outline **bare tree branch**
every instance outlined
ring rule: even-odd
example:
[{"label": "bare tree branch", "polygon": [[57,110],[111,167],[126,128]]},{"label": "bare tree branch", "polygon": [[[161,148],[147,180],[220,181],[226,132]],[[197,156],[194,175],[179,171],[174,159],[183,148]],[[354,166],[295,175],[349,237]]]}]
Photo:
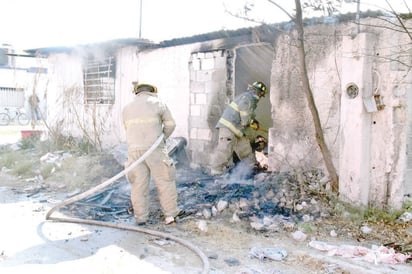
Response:
[{"label": "bare tree branch", "polygon": [[393,14],[394,14],[401,25],[402,27],[408,35],[411,40],[412,40],[412,36],[410,32],[409,32],[407,28],[404,24],[402,20],[399,16],[395,11],[391,5],[388,0],[385,0],[385,1],[390,8]]},{"label": "bare tree branch", "polygon": [[270,0],[266,0],[269,2],[274,5],[285,13],[290,19],[294,21],[296,18],[289,13],[281,6],[274,1]]}]

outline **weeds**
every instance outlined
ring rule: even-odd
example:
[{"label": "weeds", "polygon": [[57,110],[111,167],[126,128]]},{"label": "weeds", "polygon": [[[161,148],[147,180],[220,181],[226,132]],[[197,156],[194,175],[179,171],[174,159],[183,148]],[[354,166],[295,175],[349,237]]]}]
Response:
[{"label": "weeds", "polygon": [[371,223],[395,223],[396,221],[401,215],[409,207],[405,206],[403,210],[391,210],[384,208],[380,208],[372,206],[357,206],[339,201],[334,206],[334,212],[336,216],[339,216],[349,220],[353,223],[357,224],[361,224],[366,222]]},{"label": "weeds", "polygon": [[365,211],[364,216],[364,220],[369,222],[376,223],[394,223],[400,216],[403,212],[404,211],[396,210],[389,210],[381,209],[373,207],[370,207]]},{"label": "weeds", "polygon": [[8,169],[12,169],[18,160],[19,157],[18,154],[12,151],[10,151],[2,153],[0,160],[0,166]]},{"label": "weeds", "polygon": [[11,173],[18,176],[23,177],[31,177],[35,175],[34,171],[35,169],[35,162],[30,160],[31,159],[24,159],[16,163],[16,164]]}]

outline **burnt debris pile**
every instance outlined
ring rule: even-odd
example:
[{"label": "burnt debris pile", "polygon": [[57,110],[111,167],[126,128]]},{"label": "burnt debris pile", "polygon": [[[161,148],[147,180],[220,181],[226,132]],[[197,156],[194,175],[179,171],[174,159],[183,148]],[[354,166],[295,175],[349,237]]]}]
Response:
[{"label": "burnt debris pile", "polygon": [[[293,173],[258,173],[251,177],[240,177],[232,172],[220,178],[202,176],[178,182],[178,190],[181,207],[186,211],[194,214],[200,218],[211,218],[225,216],[235,220],[245,220],[263,224],[262,229],[267,229],[265,222],[270,228],[270,224],[275,222],[279,224],[280,220],[286,226],[292,226],[299,221],[309,221],[328,216],[327,207],[322,207],[320,195],[327,185],[326,177],[320,172],[315,170],[297,174]],[[193,176],[196,172],[187,169],[186,173]]]},{"label": "burnt debris pile", "polygon": [[[177,185],[179,206],[182,210],[181,219],[188,218],[210,219],[215,218],[234,218],[262,224],[257,230],[268,229],[273,222],[282,223],[286,226],[294,226],[295,222],[313,220],[326,214],[325,209],[319,206],[317,199],[307,190],[311,188],[319,193],[318,189],[323,175],[316,171],[304,173],[299,176],[289,173],[259,173],[247,178],[241,178],[232,173],[221,177],[213,177],[206,175],[201,171],[180,167],[177,171]],[[120,182],[92,196],[64,207],[62,210],[65,214],[85,219],[89,219],[115,222],[133,217],[133,211],[130,200],[130,186],[124,177]],[[162,216],[157,196],[157,192],[152,182],[151,187],[150,223],[157,223]]]},{"label": "burnt debris pile", "polygon": [[[257,224],[253,227],[258,230],[265,229],[278,229],[278,225],[274,228],[272,223],[281,224],[286,227],[294,226],[298,221],[311,221],[320,217],[328,216],[327,207],[322,207],[320,197],[325,191],[328,185],[327,177],[323,173],[316,170],[297,173],[286,172],[284,173],[259,171],[252,174],[248,173],[239,165],[222,177],[212,177],[202,170],[190,168],[184,151],[185,139],[175,139],[168,148],[170,154],[177,164],[177,185],[179,206],[182,210],[181,219],[190,218],[208,219],[213,218],[229,218],[233,221],[245,220]],[[62,208],[65,214],[82,218],[106,221],[114,221],[134,217],[130,199],[130,185],[123,176],[119,182],[92,196]],[[156,189],[152,181],[151,186],[149,223],[155,223],[162,217]],[[126,160],[126,146],[122,145],[113,155],[120,164]]]}]

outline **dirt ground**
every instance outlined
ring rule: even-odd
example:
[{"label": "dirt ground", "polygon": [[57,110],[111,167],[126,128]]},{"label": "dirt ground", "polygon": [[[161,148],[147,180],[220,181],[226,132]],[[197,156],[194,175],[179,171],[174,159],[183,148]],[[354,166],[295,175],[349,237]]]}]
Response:
[{"label": "dirt ground", "polygon": [[[83,157],[74,161],[78,166],[73,168],[71,173],[56,175],[51,179],[38,182],[14,175],[3,169],[0,174],[0,209],[2,220],[0,239],[0,273],[72,273],[77,271],[83,273],[208,273],[338,273],[412,273],[412,266],[410,262],[401,264],[376,264],[367,262],[357,257],[347,258],[340,256],[331,256],[324,252],[310,247],[309,242],[313,240],[322,241],[332,245],[380,245],[393,241],[406,243],[412,241],[411,237],[407,230],[410,226],[387,227],[383,224],[371,226],[374,233],[365,238],[349,232],[350,224],[338,219],[326,219],[314,224],[318,229],[302,241],[292,237],[291,230],[259,231],[251,228],[250,221],[234,220],[229,211],[208,219],[195,215],[189,216],[172,225],[166,226],[159,222],[149,224],[142,229],[160,232],[161,236],[147,233],[107,227],[45,220],[46,213],[58,203],[67,199],[73,191],[84,191],[104,180],[90,180],[85,183],[80,179],[89,176],[91,171],[83,164],[89,160]],[[279,260],[262,259],[252,256],[250,252],[253,248],[279,250],[286,251],[286,257]],[[206,259],[202,258],[190,248],[177,241],[173,241],[174,236],[190,244],[202,252]],[[130,217],[116,221],[123,226],[136,226]],[[103,170],[115,175],[109,166],[103,166],[101,170],[96,164],[96,172]],[[65,216],[60,212],[56,212],[55,216]],[[336,231],[337,235],[331,235],[331,230]],[[164,233],[171,237],[163,237]]]}]

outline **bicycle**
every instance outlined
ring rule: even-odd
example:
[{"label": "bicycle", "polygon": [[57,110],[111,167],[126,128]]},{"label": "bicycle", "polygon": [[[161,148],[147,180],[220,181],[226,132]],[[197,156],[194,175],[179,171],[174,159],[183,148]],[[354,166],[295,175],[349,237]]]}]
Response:
[{"label": "bicycle", "polygon": [[6,126],[10,124],[12,122],[17,120],[18,124],[21,125],[25,125],[29,124],[30,120],[26,113],[25,113],[23,108],[18,108],[13,112],[11,112],[9,108],[4,108],[5,112],[1,112],[0,115],[0,126]]}]

